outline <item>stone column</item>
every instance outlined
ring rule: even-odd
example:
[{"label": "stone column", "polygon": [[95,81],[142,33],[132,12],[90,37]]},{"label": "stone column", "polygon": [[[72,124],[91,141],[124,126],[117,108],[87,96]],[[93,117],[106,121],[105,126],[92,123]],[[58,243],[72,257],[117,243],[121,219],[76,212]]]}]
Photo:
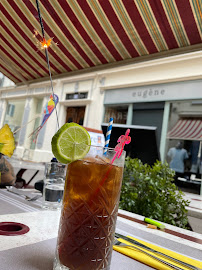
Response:
[{"label": "stone column", "polygon": [[[45,136],[45,133],[47,124],[46,123],[40,131],[38,136],[36,145],[36,149],[40,149],[42,148]],[[47,97],[44,97],[43,108],[42,112],[44,112],[45,109],[47,104],[50,97],[49,96],[45,96]],[[44,115],[44,113],[42,113],[42,117],[41,118],[40,123],[41,125]]]},{"label": "stone column", "polygon": [[22,127],[20,131],[19,140],[18,144],[19,146],[23,146],[25,141],[26,131],[27,127],[26,123],[27,124],[29,120],[30,108],[30,104],[31,98],[27,98],[26,100],[24,112],[23,116],[22,125],[21,125]]},{"label": "stone column", "polygon": [[5,118],[6,108],[6,100],[0,100],[0,129],[3,125],[4,119]]}]

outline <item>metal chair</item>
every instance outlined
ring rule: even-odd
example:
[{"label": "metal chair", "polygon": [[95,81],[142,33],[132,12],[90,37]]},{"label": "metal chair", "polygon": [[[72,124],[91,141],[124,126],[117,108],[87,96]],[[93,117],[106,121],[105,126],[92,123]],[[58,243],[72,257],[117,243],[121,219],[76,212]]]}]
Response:
[{"label": "metal chair", "polygon": [[37,174],[38,174],[39,170],[37,170],[34,174],[29,180],[26,184],[26,182],[23,178],[23,175],[27,169],[20,169],[17,174],[16,177],[16,181],[14,186],[17,188],[33,188],[33,186],[30,186],[31,181],[32,181]]}]

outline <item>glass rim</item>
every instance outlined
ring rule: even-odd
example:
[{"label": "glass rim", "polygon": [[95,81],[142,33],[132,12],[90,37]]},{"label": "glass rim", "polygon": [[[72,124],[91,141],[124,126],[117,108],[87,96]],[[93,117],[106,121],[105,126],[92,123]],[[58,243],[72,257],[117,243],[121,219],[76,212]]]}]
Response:
[{"label": "glass rim", "polygon": [[[103,146],[97,145],[99,146],[93,145],[89,145],[87,146],[92,147],[99,148],[104,150],[107,149],[105,150],[109,151],[107,150],[112,151],[116,152],[115,149],[116,148],[114,148]],[[122,153],[123,152],[125,152],[125,153],[127,152],[123,149]]]},{"label": "glass rim", "polygon": [[[99,146],[95,145],[86,145],[86,144],[84,145],[89,147],[89,151],[87,152],[85,156],[88,155],[89,152],[91,147],[95,148],[99,150],[102,150],[103,151],[103,155],[105,150],[105,154],[106,152],[110,153],[114,152],[115,155],[116,153],[115,148],[114,148],[103,146],[97,145]],[[55,162],[47,161],[49,162],[44,162],[44,165],[49,164],[54,164],[54,163],[59,165],[63,165],[65,166],[70,163],[67,163],[67,164],[59,162],[60,161]],[[126,151],[124,150],[122,150],[121,156],[125,154],[126,156]],[[82,146],[82,143],[81,144]]]},{"label": "glass rim", "polygon": [[53,162],[49,161],[47,162],[43,162],[44,165],[49,164],[55,164],[62,165],[66,166],[68,164],[62,163],[57,160],[57,162]]}]

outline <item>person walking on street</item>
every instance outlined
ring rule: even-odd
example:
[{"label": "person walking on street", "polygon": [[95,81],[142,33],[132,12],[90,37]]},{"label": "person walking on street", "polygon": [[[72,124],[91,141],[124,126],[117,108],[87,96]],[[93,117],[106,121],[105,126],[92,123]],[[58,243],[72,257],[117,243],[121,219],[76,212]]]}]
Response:
[{"label": "person walking on street", "polygon": [[187,150],[183,148],[183,143],[179,141],[176,145],[175,147],[170,148],[167,154],[167,155],[170,159],[170,168],[174,170],[175,172],[175,179],[176,181],[178,177],[184,177],[184,160],[189,158]]}]

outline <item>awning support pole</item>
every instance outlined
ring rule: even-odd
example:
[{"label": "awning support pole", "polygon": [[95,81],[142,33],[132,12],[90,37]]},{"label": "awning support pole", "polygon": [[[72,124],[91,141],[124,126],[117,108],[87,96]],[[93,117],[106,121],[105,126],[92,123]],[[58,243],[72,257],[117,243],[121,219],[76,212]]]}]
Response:
[{"label": "awning support pole", "polygon": [[160,144],[160,155],[162,163],[166,162],[165,161],[166,153],[166,140],[167,136],[168,124],[170,109],[170,103],[168,102],[166,102],[164,108],[163,120],[162,124],[162,128]]}]

